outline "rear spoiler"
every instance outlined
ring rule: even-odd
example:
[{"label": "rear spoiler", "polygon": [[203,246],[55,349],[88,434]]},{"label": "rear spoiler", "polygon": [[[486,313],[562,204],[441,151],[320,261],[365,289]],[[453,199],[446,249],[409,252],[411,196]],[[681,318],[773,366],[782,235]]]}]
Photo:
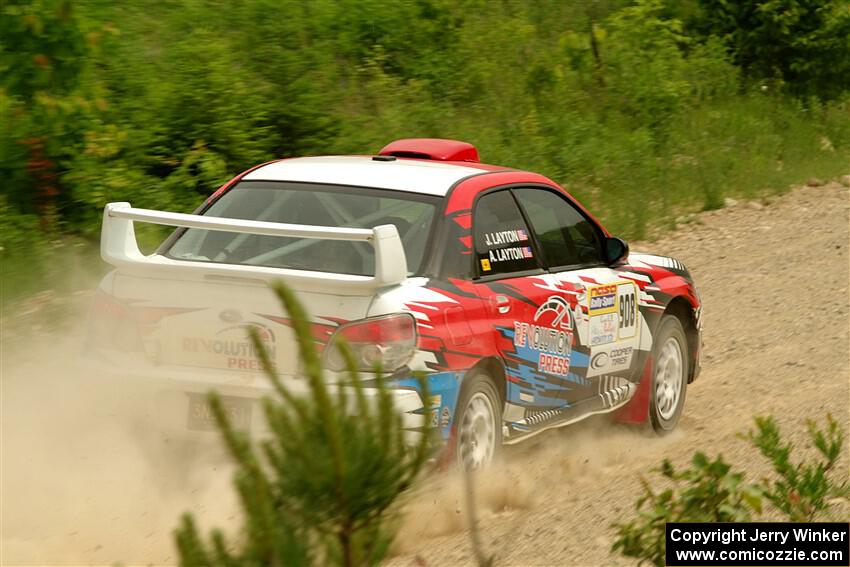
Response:
[{"label": "rear spoiler", "polygon": [[[382,225],[371,229],[327,227],[214,217],[132,208],[128,202],[116,202],[105,205],[101,235],[101,258],[115,267],[140,272],[190,270],[204,275],[269,280],[281,279],[289,283],[339,287],[354,290],[369,290],[398,283],[407,278],[406,257],[395,225]],[[262,235],[316,239],[369,242],[375,249],[375,276],[366,276],[247,265],[224,264],[191,260],[178,260],[155,254],[146,256],[141,253],[136,240],[134,221],[161,225]]]}]

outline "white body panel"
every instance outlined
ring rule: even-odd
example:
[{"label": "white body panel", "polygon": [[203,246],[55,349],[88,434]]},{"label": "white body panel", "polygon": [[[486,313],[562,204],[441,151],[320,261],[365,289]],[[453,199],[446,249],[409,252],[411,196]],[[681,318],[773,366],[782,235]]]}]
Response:
[{"label": "white body panel", "polygon": [[288,181],[333,184],[388,189],[440,196],[444,196],[452,185],[466,177],[482,173],[482,169],[443,163],[414,160],[401,160],[377,162],[368,157],[346,156],[334,156],[330,157],[311,157],[282,160],[260,167],[241,178],[246,181]]}]

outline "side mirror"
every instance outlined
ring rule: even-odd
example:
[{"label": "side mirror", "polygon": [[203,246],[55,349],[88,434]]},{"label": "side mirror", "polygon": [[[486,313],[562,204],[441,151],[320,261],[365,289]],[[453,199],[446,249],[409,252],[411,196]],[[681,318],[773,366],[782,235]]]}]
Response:
[{"label": "side mirror", "polygon": [[608,237],[605,242],[605,256],[609,265],[618,264],[624,262],[627,258],[629,254],[629,245],[623,240],[616,237]]}]

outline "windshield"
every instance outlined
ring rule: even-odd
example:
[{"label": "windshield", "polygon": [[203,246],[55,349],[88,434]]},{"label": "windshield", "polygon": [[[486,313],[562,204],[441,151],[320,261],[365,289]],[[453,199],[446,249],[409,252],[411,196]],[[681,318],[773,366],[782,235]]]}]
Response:
[{"label": "windshield", "polygon": [[[431,196],[386,190],[301,183],[252,181],[239,183],[223,195],[202,214],[209,216],[318,226],[368,228],[388,224],[396,225],[406,254],[408,275],[417,274],[420,270],[438,199]],[[275,267],[370,276],[374,274],[374,249],[370,243],[255,235],[191,228],[184,231],[171,246],[166,255],[175,259]]]}]

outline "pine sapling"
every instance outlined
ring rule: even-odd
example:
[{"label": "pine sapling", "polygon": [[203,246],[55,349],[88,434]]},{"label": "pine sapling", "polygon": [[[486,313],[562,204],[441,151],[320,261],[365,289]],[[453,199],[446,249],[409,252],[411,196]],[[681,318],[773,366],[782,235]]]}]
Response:
[{"label": "pine sapling", "polygon": [[[213,392],[209,400],[227,447],[238,468],[235,480],[245,519],[240,537],[228,546],[221,531],[214,531],[209,545],[201,539],[192,517],[186,514],[175,536],[182,566],[220,566],[267,565],[292,566],[338,564],[346,567],[377,564],[385,555],[394,536],[392,525],[400,498],[410,490],[431,455],[431,430],[426,407],[415,443],[411,444],[402,418],[394,406],[391,385],[377,366],[366,387],[350,349],[344,342],[337,343],[347,369],[344,378],[330,385],[315,347],[308,317],[294,293],[281,283],[273,288],[292,322],[302,370],[309,391],[303,396],[295,394],[277,373],[267,350],[255,330],[250,336],[264,370],[272,384],[276,397],[261,400],[271,436],[253,444],[244,432],[235,431],[218,397]],[[427,384],[420,375],[419,384],[422,400],[429,400]]]}]

